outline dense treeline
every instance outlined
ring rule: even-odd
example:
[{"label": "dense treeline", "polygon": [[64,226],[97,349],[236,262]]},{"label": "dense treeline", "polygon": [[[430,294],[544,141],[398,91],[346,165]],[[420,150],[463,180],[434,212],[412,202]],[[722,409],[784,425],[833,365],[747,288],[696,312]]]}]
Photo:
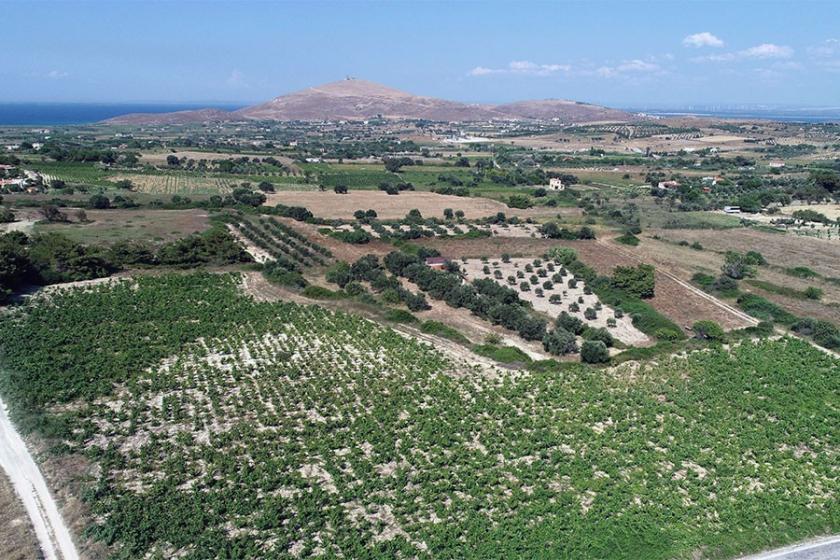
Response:
[{"label": "dense treeline", "polygon": [[106,246],[94,246],[78,244],[56,233],[44,233],[28,236],[20,232],[13,232],[0,236],[0,301],[7,299],[13,292],[30,285],[45,285],[107,277],[125,266],[153,266],[158,265],[184,267],[250,262],[250,257],[227,231],[221,228],[213,228],[205,232],[194,234],[166,244],[156,245],[140,241],[122,241]]}]

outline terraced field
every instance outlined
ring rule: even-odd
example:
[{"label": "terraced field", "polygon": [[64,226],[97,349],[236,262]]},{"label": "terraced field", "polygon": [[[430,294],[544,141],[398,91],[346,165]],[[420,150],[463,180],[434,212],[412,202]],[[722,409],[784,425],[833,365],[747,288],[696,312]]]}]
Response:
[{"label": "terraced field", "polygon": [[199,274],[126,279],[88,289],[64,290],[31,301],[0,321],[4,372],[1,387],[22,424],[64,443],[63,450],[98,465],[97,477],[82,484],[90,513],[88,537],[104,542],[117,558],[307,558],[645,558],[722,557],[838,528],[837,478],[840,364],[798,340],[765,341],[605,370],[578,365],[529,373],[466,365],[437,349],[352,315],[287,303],[258,303],[239,293],[239,276]]}]

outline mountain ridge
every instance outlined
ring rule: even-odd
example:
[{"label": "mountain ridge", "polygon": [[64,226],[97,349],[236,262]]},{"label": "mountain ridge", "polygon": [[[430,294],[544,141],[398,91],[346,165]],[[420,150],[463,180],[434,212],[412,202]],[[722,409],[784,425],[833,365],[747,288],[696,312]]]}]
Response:
[{"label": "mountain ridge", "polygon": [[185,124],[189,123],[257,120],[278,121],[309,121],[366,120],[379,117],[395,120],[478,121],[557,120],[570,123],[604,121],[626,121],[635,118],[630,113],[597,105],[561,99],[528,100],[497,105],[483,104],[472,104],[425,96],[419,96],[367,80],[348,78],[278,96],[263,103],[228,112],[212,108],[172,113],[135,113],[114,117],[103,122],[110,124]]}]

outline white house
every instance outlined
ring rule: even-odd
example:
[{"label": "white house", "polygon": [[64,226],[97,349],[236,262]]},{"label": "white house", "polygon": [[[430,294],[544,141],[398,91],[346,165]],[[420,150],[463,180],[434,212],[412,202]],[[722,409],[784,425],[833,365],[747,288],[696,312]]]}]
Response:
[{"label": "white house", "polygon": [[550,178],[549,183],[549,189],[555,191],[564,191],[564,186],[560,178]]}]

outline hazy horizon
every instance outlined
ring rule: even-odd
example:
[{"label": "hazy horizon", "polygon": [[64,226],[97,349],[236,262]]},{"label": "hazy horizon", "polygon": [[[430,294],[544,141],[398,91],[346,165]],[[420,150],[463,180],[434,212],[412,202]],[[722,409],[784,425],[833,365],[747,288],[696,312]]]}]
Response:
[{"label": "hazy horizon", "polygon": [[[249,104],[351,75],[417,94],[474,103],[501,103],[524,99],[565,98],[618,107],[754,104],[813,106],[836,105],[840,90],[840,17],[832,2],[717,3],[713,2],[474,3],[234,2],[197,3],[27,2],[4,2],[5,43],[0,71],[0,102],[161,103]],[[33,21],[37,23],[38,39],[32,37]]]}]

